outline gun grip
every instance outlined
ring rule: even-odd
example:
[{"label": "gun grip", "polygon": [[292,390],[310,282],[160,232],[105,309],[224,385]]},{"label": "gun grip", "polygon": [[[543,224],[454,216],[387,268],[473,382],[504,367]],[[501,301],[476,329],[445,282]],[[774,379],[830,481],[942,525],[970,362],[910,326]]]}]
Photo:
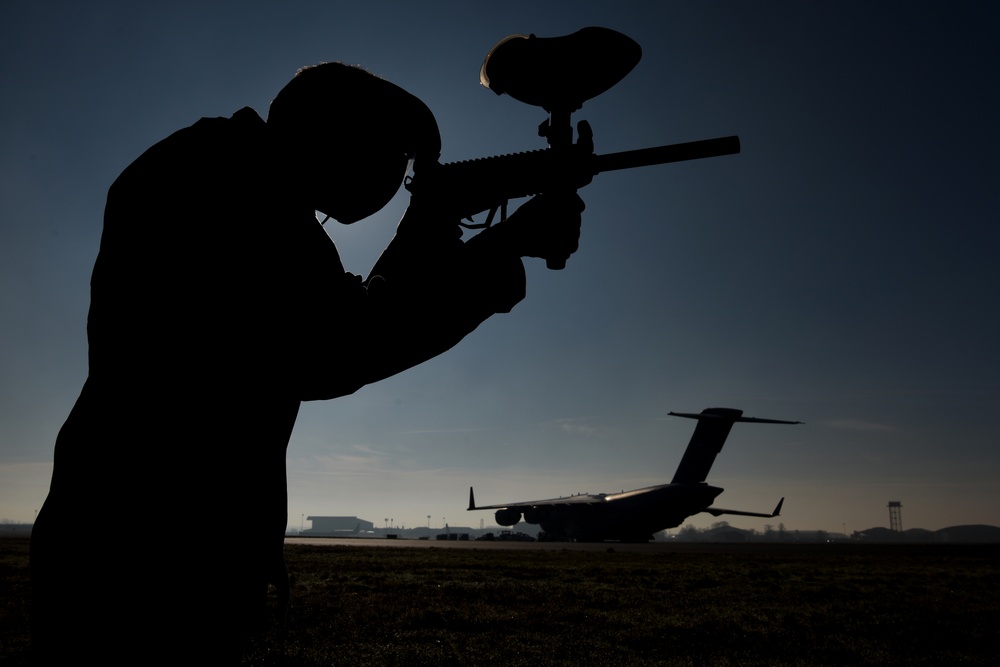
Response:
[{"label": "gun grip", "polygon": [[553,258],[546,260],[546,267],[550,270],[561,270],[565,268],[566,262],[566,258]]}]

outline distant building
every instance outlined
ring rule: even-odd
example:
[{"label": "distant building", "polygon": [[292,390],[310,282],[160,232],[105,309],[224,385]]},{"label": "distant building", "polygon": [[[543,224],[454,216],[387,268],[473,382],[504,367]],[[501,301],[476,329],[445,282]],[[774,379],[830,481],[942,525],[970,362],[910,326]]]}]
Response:
[{"label": "distant building", "polygon": [[310,516],[306,518],[312,523],[312,528],[302,531],[300,535],[329,536],[346,536],[354,534],[372,534],[375,528],[373,523],[354,516]]}]

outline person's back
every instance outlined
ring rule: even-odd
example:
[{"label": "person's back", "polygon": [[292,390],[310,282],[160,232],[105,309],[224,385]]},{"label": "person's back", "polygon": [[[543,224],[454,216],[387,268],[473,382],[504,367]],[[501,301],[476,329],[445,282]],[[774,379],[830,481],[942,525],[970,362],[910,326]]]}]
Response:
[{"label": "person's back", "polygon": [[[267,178],[263,121],[248,109],[229,119],[206,119],[154,146],[124,172],[109,191],[104,234],[92,281],[92,302],[88,325],[91,370],[83,393],[57,439],[54,478],[33,538],[33,563],[43,631],[35,640],[38,651],[114,657],[143,661],[137,653],[159,644],[156,658],[240,642],[205,642],[214,635],[241,634],[245,613],[254,608],[250,589],[263,593],[261,555],[285,531],[284,453],[300,401],[293,388],[280,380],[280,357],[291,342],[276,338],[287,324],[262,290],[282,291],[281,285],[263,279],[308,266],[343,273],[331,243],[324,263],[294,261],[281,268],[280,235],[294,235],[295,224],[273,225],[273,218],[289,208]],[[293,308],[296,291],[286,286],[283,307]],[[308,227],[313,212],[305,209],[299,227]],[[273,272],[253,266],[265,261]],[[153,640],[174,637],[167,645]]]}]

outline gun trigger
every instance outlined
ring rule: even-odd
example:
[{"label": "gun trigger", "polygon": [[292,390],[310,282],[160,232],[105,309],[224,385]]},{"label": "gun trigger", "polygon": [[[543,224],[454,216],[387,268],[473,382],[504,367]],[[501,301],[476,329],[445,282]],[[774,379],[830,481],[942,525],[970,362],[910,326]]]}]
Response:
[{"label": "gun trigger", "polygon": [[497,207],[492,207],[483,225],[485,228],[489,228],[491,225],[497,212]]},{"label": "gun trigger", "polygon": [[594,149],[593,132],[589,122],[585,120],[581,120],[577,126],[578,137],[577,141],[577,145],[582,147],[582,149],[589,153],[593,153]]},{"label": "gun trigger", "polygon": [[483,223],[475,223],[474,219],[470,216],[463,219],[469,221],[467,222],[460,221],[458,224],[461,227],[472,230],[477,229],[483,229],[489,227],[491,223],[492,219],[492,212],[490,217],[487,221]]}]

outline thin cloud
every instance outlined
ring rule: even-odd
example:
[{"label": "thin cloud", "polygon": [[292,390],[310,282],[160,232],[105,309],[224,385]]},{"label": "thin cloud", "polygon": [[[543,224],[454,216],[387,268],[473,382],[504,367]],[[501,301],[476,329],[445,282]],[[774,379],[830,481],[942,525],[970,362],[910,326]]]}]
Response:
[{"label": "thin cloud", "polygon": [[553,423],[561,430],[573,435],[590,436],[595,434],[599,430],[594,426],[592,418],[564,418],[554,420]]},{"label": "thin cloud", "polygon": [[345,475],[363,475],[380,474],[384,472],[390,457],[384,453],[365,445],[355,445],[347,452],[301,458],[290,458],[287,465],[290,470],[294,469],[301,474],[311,474],[340,476]]},{"label": "thin cloud", "polygon": [[467,433],[484,432],[497,430],[501,427],[457,427],[453,428],[423,429],[406,430],[400,431],[399,434],[404,435],[429,434],[448,433]]},{"label": "thin cloud", "polygon": [[827,422],[828,425],[834,428],[867,432],[892,432],[898,429],[889,425],[864,420],[850,419],[841,419]]}]

